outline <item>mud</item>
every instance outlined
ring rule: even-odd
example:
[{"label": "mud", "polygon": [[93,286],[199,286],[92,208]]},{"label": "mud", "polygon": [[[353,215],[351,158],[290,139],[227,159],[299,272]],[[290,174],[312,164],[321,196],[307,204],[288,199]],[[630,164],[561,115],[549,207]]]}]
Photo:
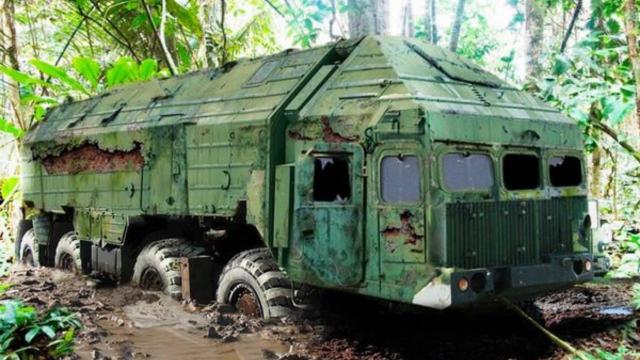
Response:
[{"label": "mud", "polygon": [[43,159],[43,164],[48,174],[75,174],[87,172],[95,172],[99,173],[130,170],[136,171],[141,169],[144,163],[144,159],[141,152],[140,145],[129,151],[106,151],[93,144],[87,144],[80,147],[66,151],[56,156],[49,156]]},{"label": "mud", "polygon": [[[298,311],[288,318],[268,323],[239,314],[231,307],[217,304],[199,306],[186,302],[177,302],[159,293],[145,292],[129,286],[116,287],[112,284],[48,269],[15,269],[9,278],[0,281],[15,284],[3,297],[20,297],[36,307],[64,306],[76,312],[85,325],[78,335],[75,359],[82,359],[289,359],[326,359],[330,360],[377,359],[569,359],[568,355],[556,347],[521,318],[509,311],[498,307],[440,312],[378,303],[361,297],[326,292],[314,297],[316,303],[307,310]],[[593,349],[598,348],[614,352],[621,346],[640,352],[640,315],[630,308],[631,282],[581,285],[537,299],[527,307],[540,321],[562,338],[579,348]]]}]

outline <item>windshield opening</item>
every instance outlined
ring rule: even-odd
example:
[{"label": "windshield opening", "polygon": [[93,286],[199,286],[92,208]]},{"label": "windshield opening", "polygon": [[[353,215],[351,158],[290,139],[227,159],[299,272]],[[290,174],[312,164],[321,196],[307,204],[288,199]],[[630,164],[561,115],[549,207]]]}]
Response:
[{"label": "windshield opening", "polygon": [[549,159],[549,173],[551,185],[555,187],[565,187],[578,186],[582,184],[582,166],[581,161],[578,157],[572,156],[554,156]]},{"label": "windshield opening", "polygon": [[540,170],[540,160],[536,155],[528,154],[506,154],[503,159],[503,178],[505,189],[513,191],[538,189],[541,185]]},{"label": "windshield opening", "polygon": [[488,191],[494,186],[494,170],[492,160],[488,155],[476,153],[460,153],[451,153],[443,155],[443,179],[444,185],[448,190],[457,191]]}]

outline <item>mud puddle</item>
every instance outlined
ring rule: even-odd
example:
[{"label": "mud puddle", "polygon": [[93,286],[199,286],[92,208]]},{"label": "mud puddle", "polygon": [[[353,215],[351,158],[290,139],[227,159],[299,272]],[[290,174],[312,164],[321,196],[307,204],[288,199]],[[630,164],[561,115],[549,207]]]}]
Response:
[{"label": "mud puddle", "polygon": [[104,328],[111,334],[103,340],[103,343],[92,346],[81,345],[76,351],[80,359],[104,359],[108,358],[141,359],[198,359],[231,360],[264,359],[266,354],[284,354],[290,349],[282,344],[262,338],[257,334],[240,335],[234,343],[225,343],[203,337],[202,333],[194,333],[179,326],[159,326],[143,328],[132,328],[114,327],[110,324],[105,324]]}]

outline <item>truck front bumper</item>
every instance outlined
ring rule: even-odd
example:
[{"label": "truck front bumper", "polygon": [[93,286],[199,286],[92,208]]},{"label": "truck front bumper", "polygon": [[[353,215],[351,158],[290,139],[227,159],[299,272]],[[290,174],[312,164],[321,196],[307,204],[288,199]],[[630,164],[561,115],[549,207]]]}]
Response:
[{"label": "truck front bumper", "polygon": [[562,288],[572,284],[591,280],[594,276],[593,261],[590,255],[553,256],[548,263],[534,265],[475,269],[447,269],[442,273],[448,275],[435,278],[415,295],[412,302],[418,305],[439,309],[468,305],[486,300],[490,300],[492,296],[499,295],[513,299],[526,299],[550,291]]}]

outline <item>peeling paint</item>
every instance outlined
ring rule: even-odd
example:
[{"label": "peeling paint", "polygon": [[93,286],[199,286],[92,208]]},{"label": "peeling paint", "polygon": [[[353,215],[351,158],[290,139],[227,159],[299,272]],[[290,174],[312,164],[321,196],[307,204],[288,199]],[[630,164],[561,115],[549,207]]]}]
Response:
[{"label": "peeling paint", "polygon": [[[405,238],[404,245],[410,245],[414,246],[419,244],[423,240],[424,236],[417,234],[416,230],[414,226],[411,222],[411,219],[415,216],[408,210],[406,210],[400,214],[401,227],[396,227],[388,226],[382,230],[382,234],[385,238],[394,237],[399,237],[401,236]],[[396,250],[396,247],[389,247],[390,251],[393,252]]]},{"label": "peeling paint", "polygon": [[324,141],[331,143],[354,142],[359,140],[359,136],[355,135],[356,136],[344,136],[336,131],[332,128],[328,117],[324,116],[321,119],[323,127],[322,132],[323,130],[323,137]]},{"label": "peeling paint", "polygon": [[103,173],[108,172],[132,170],[139,171],[145,162],[141,152],[141,145],[137,144],[131,151],[110,151],[102,149],[95,145],[91,144],[86,144],[70,150],[67,150],[56,156],[48,156],[43,159],[42,162],[48,174],[75,174],[87,172]]}]

